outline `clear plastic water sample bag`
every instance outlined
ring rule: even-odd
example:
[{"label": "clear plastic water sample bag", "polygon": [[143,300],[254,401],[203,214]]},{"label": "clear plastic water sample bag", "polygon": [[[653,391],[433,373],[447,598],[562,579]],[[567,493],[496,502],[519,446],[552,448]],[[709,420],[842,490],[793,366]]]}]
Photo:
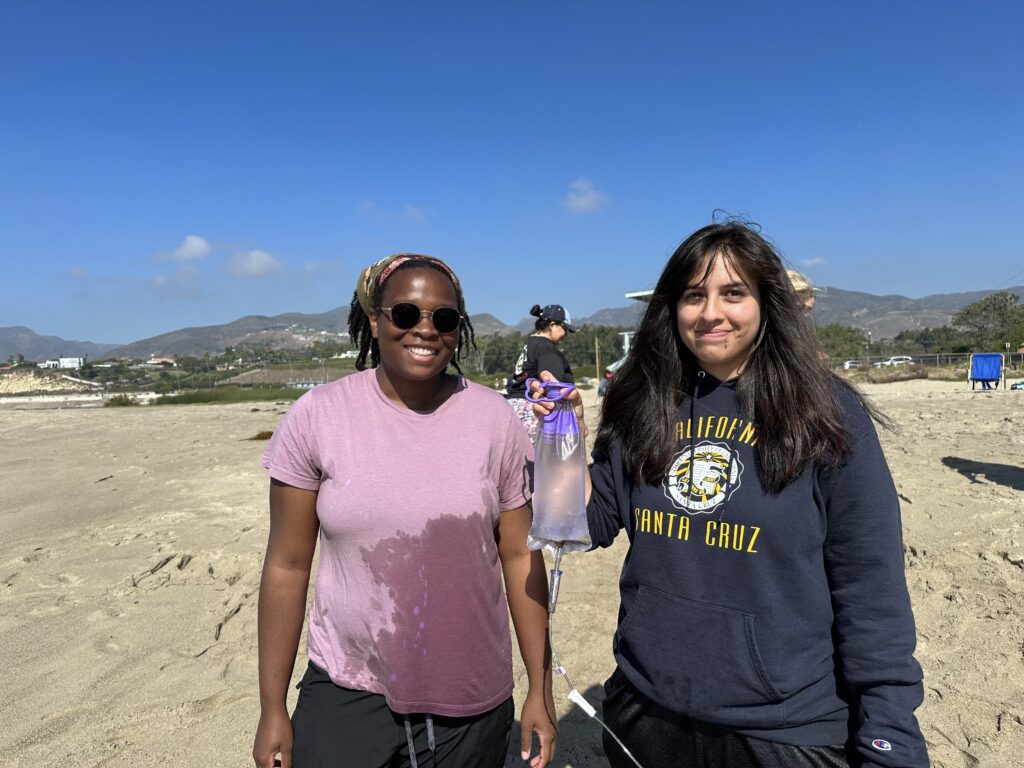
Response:
[{"label": "clear plastic water sample bag", "polygon": [[529,386],[535,379],[526,381],[526,397],[533,402],[547,401],[555,403],[554,409],[544,417],[535,445],[535,463],[533,509],[533,520],[528,539],[529,549],[536,550],[547,546],[554,550],[560,546],[566,552],[591,550],[592,544],[586,519],[585,486],[586,458],[583,432],[572,406],[564,398],[575,389],[573,385],[559,382],[541,382],[542,394],[536,397]]}]

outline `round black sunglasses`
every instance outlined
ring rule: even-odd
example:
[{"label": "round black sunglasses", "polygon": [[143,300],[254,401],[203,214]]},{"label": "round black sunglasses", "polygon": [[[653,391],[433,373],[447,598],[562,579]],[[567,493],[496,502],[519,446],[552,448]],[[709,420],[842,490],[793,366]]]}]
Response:
[{"label": "round black sunglasses", "polygon": [[391,307],[378,307],[379,311],[383,313],[391,322],[396,327],[402,330],[409,330],[415,327],[423,316],[430,319],[434,327],[439,333],[446,334],[456,331],[460,326],[462,317],[456,308],[448,307],[440,307],[432,311],[422,310],[416,304],[409,302],[400,302]]}]

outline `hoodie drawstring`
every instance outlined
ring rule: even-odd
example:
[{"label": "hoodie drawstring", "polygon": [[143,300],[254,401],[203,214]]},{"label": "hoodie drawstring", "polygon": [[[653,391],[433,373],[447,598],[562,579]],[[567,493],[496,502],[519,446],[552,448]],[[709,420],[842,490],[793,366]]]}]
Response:
[{"label": "hoodie drawstring", "polygon": [[[690,405],[689,447],[690,463],[689,491],[694,488],[694,478],[696,474],[696,461],[694,435],[697,429],[696,418],[696,402],[700,391],[700,387],[706,378],[704,370],[698,370],[692,393]],[[730,437],[727,442],[730,462],[728,469],[728,478],[725,496],[718,509],[717,519],[720,523],[723,519],[728,505],[730,493],[728,491],[734,482],[733,471],[737,461],[737,446],[735,437]]]},{"label": "hoodie drawstring", "polygon": [[[411,766],[411,768],[418,768],[418,764],[411,723],[408,715],[406,713],[403,717]],[[425,720],[428,744],[428,748],[431,754],[433,764],[436,766],[435,739],[433,720],[431,714],[425,714]]]}]

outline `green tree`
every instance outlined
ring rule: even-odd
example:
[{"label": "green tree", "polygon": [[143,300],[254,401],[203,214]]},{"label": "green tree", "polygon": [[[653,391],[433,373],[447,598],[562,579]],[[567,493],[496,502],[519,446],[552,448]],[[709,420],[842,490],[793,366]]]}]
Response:
[{"label": "green tree", "polygon": [[634,328],[615,326],[588,326],[580,329],[577,333],[570,334],[562,344],[563,350],[573,366],[577,368],[586,365],[591,365],[595,363],[595,340],[599,346],[602,368],[623,356],[623,340],[622,333],[635,330]]},{"label": "green tree", "polygon": [[476,338],[476,351],[466,358],[470,367],[480,374],[489,375],[507,375],[519,354],[524,342],[525,336],[517,333],[495,333]]},{"label": "green tree", "polygon": [[828,325],[817,327],[818,340],[830,358],[852,358],[863,359],[867,345],[867,338],[861,330],[833,323]]},{"label": "green tree", "polygon": [[311,344],[312,356],[323,359],[329,358],[350,348],[350,345],[341,342],[335,339],[316,339]]},{"label": "green tree", "polygon": [[894,346],[902,352],[908,354],[962,353],[971,351],[972,347],[971,339],[963,332],[950,326],[942,326],[937,328],[912,329],[902,331],[894,338]]},{"label": "green tree", "polygon": [[1022,321],[1009,331],[1007,340],[1011,343],[1010,351],[1014,352],[1024,344],[1024,318]]},{"label": "green tree", "polygon": [[963,329],[970,338],[975,351],[1003,351],[1005,342],[1010,341],[1011,332],[1024,322],[1024,307],[1021,306],[1019,297],[1007,291],[998,291],[963,308],[954,316],[952,323],[954,327]]},{"label": "green tree", "polygon": [[[622,356],[622,330],[632,330],[613,326],[588,326],[566,336],[561,345],[562,350],[573,369],[595,364],[595,339],[599,343],[602,365],[605,366]],[[477,374],[508,376],[525,343],[526,335],[515,333],[495,333],[476,338],[476,350],[466,356],[467,366]]]}]

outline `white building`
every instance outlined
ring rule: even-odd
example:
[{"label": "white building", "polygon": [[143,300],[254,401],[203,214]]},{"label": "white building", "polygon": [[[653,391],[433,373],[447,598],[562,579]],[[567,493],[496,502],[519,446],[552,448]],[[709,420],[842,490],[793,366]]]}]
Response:
[{"label": "white building", "polygon": [[61,357],[56,360],[48,360],[38,364],[38,368],[49,369],[54,369],[77,370],[85,365],[85,357]]}]

